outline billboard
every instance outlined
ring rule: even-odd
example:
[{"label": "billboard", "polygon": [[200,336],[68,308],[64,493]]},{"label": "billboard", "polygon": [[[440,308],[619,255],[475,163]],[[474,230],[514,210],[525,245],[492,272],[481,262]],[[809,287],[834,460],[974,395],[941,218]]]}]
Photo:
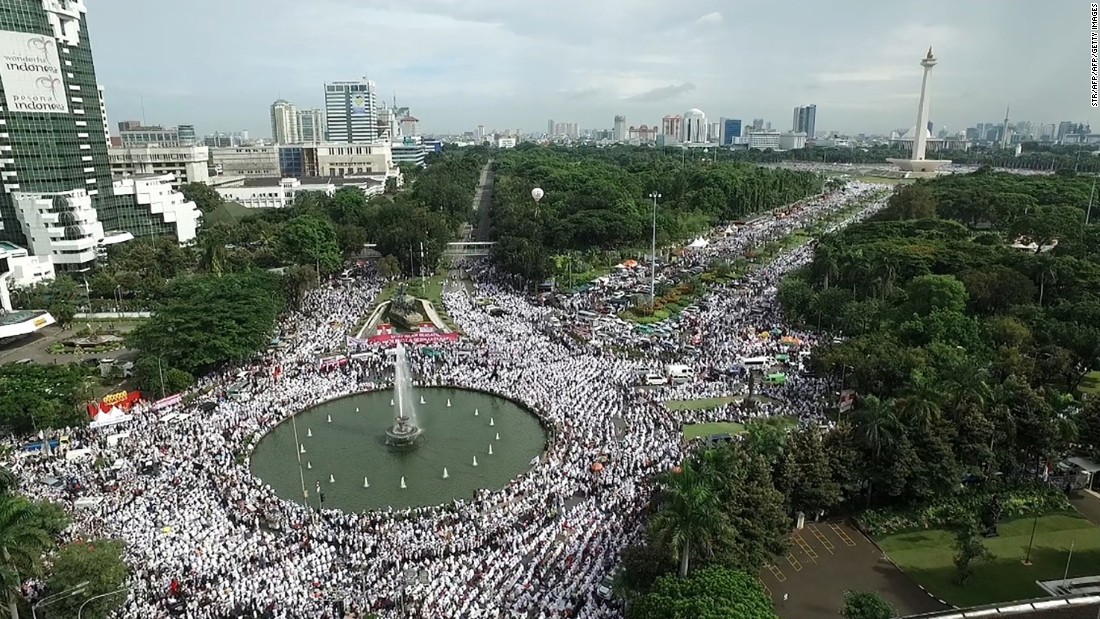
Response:
[{"label": "billboard", "polygon": [[369,99],[363,95],[354,95],[352,98],[352,116],[368,116],[368,108],[370,104]]},{"label": "billboard", "polygon": [[5,102],[9,112],[48,113],[69,113],[67,91],[63,78],[56,39],[49,36],[0,30],[0,78],[5,94]]}]

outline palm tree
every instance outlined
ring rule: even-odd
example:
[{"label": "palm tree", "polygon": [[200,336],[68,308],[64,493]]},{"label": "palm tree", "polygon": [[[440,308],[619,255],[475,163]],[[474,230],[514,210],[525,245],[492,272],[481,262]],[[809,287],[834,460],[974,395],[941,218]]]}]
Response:
[{"label": "palm tree", "polygon": [[728,526],[720,509],[719,497],[710,484],[709,474],[699,470],[687,460],[681,467],[665,475],[661,483],[663,492],[661,509],[651,524],[652,531],[658,540],[668,544],[680,565],[680,578],[687,577],[693,543],[700,552],[711,552],[714,539],[722,534]]},{"label": "palm tree", "polygon": [[898,411],[907,422],[915,426],[926,427],[939,418],[941,411],[940,404],[942,397],[942,393],[934,382],[927,377],[923,372],[915,371],[911,377],[909,389],[898,402]]},{"label": "palm tree", "polygon": [[889,449],[901,435],[901,428],[896,415],[896,402],[892,399],[882,400],[876,396],[869,395],[862,398],[861,407],[855,419],[856,430],[865,448],[872,452],[878,458],[884,448]]},{"label": "palm tree", "polygon": [[24,577],[38,572],[40,554],[52,543],[49,535],[39,527],[36,517],[37,507],[24,497],[6,494],[0,496],[0,556],[3,560],[0,564],[0,589],[6,597],[11,619],[18,619],[18,599],[21,594],[21,587]]},{"label": "palm tree", "polygon": [[1037,259],[1033,268],[1035,273],[1039,280],[1040,294],[1039,292],[1038,303],[1042,307],[1045,290],[1045,287],[1048,281],[1051,283],[1056,283],[1057,279],[1054,267],[1054,261],[1048,256],[1041,255],[1036,257]]}]

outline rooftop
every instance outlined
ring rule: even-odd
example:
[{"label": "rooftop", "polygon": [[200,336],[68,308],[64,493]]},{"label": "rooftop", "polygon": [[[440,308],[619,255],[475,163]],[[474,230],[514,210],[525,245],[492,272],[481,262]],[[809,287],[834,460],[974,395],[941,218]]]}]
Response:
[{"label": "rooftop", "polygon": [[[367,177],[304,177],[298,179],[302,186],[326,185],[330,184],[338,187],[346,185],[369,185],[371,186],[381,184],[381,181]],[[258,178],[244,178],[241,182],[241,187],[275,187],[279,186],[283,178],[277,177],[262,177]]]}]

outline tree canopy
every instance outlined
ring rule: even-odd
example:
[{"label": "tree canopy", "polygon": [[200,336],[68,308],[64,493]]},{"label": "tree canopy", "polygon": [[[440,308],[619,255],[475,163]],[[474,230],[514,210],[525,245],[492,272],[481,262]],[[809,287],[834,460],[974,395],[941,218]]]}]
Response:
[{"label": "tree canopy", "polygon": [[90,378],[89,370],[79,365],[48,365],[28,363],[24,364],[7,364],[0,366],[0,422],[11,431],[25,434],[34,430],[53,428],[78,427],[87,423],[87,413],[83,406],[91,399]]},{"label": "tree canopy", "polygon": [[629,619],[727,619],[733,617],[741,619],[777,619],[770,600],[755,577],[749,574],[715,566],[694,572],[690,577],[684,578],[668,575],[660,578],[653,589],[630,604],[628,614]]}]

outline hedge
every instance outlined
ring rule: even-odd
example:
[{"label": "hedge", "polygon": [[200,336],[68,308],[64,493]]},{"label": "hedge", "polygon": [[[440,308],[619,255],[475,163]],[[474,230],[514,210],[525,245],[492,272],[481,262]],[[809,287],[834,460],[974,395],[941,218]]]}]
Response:
[{"label": "hedge", "polygon": [[873,509],[863,512],[857,519],[866,532],[875,537],[922,529],[949,528],[964,518],[978,518],[994,494],[1000,495],[1002,510],[1002,521],[1072,509],[1067,497],[1061,490],[1046,484],[1030,484],[1019,487],[971,491],[933,503],[902,508]]}]

